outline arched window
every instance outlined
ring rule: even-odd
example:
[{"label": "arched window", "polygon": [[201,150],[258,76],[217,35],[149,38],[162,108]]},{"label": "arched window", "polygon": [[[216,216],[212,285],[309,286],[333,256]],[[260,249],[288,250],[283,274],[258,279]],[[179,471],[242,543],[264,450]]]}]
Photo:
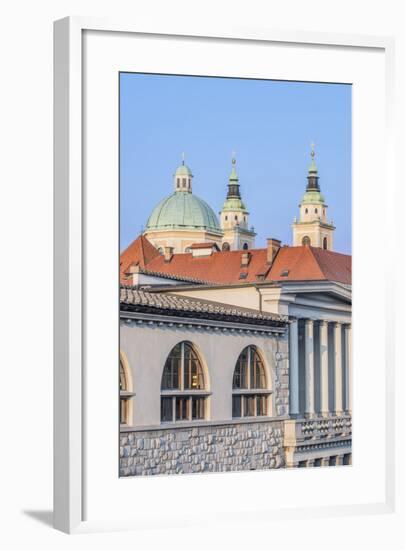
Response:
[{"label": "arched window", "polygon": [[206,383],[202,364],[198,355],[194,347],[191,342],[184,341],[176,345],[169,354],[164,367],[161,384],[161,422],[187,421],[200,420],[206,418],[206,401],[208,393],[206,390]]},{"label": "arched window", "polygon": [[181,187],[180,186],[180,178],[177,178],[177,188]]},{"label": "arched window", "polygon": [[228,219],[228,217],[226,214],[225,216],[225,221],[229,220]]},{"label": "arched window", "polygon": [[188,246],[185,250],[185,253],[190,253],[191,252],[191,248],[189,247]]},{"label": "arched window", "polygon": [[182,181],[182,187],[185,188],[186,186],[186,178],[183,178]]},{"label": "arched window", "polygon": [[308,208],[305,209],[305,214],[308,214]]},{"label": "arched window", "polygon": [[129,379],[129,374],[121,359],[119,365],[119,377],[120,399],[120,424],[126,425],[130,424],[130,401],[134,394],[131,390],[132,390],[131,385]]},{"label": "arched window", "polygon": [[236,214],[235,216],[235,220],[237,221],[238,220],[238,216]]},{"label": "arched window", "polygon": [[310,239],[308,236],[304,236],[302,240],[302,245],[305,246],[309,246],[311,244],[311,240]]},{"label": "arched window", "polygon": [[245,242],[243,245],[243,250],[248,250],[248,243]]},{"label": "arched window", "polygon": [[318,212],[318,210],[316,207],[315,209],[315,214],[319,213]]},{"label": "arched window", "polygon": [[255,346],[248,346],[240,354],[235,367],[233,379],[232,414],[233,418],[259,416],[264,416],[268,415],[269,403],[268,403],[270,391],[267,388],[267,383],[264,366],[261,358]]},{"label": "arched window", "polygon": [[158,250],[159,254],[162,255],[164,254],[164,250],[163,247],[159,247]]},{"label": "arched window", "polygon": [[323,249],[327,250],[327,237],[324,237],[323,240]]},{"label": "arched window", "polygon": [[229,251],[230,249],[230,244],[228,242],[224,242],[222,245],[222,251]]}]

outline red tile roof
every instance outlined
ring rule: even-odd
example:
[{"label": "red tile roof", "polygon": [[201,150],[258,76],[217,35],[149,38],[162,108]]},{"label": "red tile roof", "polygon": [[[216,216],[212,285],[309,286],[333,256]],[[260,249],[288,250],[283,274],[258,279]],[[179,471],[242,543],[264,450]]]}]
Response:
[{"label": "red tile roof", "polygon": [[328,280],[347,284],[351,284],[351,256],[342,254],[319,248],[308,246],[301,246],[297,247],[282,247],[276,257],[266,280],[279,281],[284,281]]},{"label": "red tile roof", "polygon": [[[166,261],[149,242],[145,237],[139,237],[121,256],[121,280],[125,282],[123,275],[133,263],[139,262],[139,265],[149,271],[157,272],[168,275],[182,276],[212,283],[221,284],[266,281],[311,281],[328,280],[351,285],[351,256],[308,246],[290,247],[286,246],[280,248],[271,266],[267,262],[267,249],[253,249],[249,251],[251,255],[248,266],[242,267],[241,262],[245,250],[214,252],[208,257],[193,257],[191,253],[174,254],[170,261]],[[140,238],[143,242],[143,246],[135,244]],[[152,247],[153,253],[148,247],[148,254],[144,254],[147,246]],[[140,260],[137,255],[143,251],[143,255]],[[140,263],[143,259],[144,265]]]},{"label": "red tile roof", "polygon": [[[256,274],[266,261],[267,252],[264,248],[252,251],[252,255],[249,266],[241,268],[241,256],[243,251],[214,252],[209,256],[193,257],[191,253],[179,254],[174,254],[170,262],[166,262],[162,256],[156,257],[147,265],[147,269],[169,274],[179,274],[213,283],[229,283],[253,281],[258,280]],[[247,273],[246,278],[240,278],[240,273]]]},{"label": "red tile roof", "polygon": [[139,265],[139,267],[144,268],[154,257],[159,256],[159,252],[150,242],[147,238],[141,235],[130,244],[120,255],[120,280],[124,282],[126,278],[125,274],[128,272],[130,265]]}]

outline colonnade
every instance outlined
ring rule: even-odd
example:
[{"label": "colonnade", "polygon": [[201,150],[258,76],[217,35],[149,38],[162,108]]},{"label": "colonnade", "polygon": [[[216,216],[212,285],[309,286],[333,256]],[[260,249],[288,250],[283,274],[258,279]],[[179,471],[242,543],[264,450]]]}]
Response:
[{"label": "colonnade", "polygon": [[[340,416],[346,413],[351,414],[352,404],[351,339],[351,325],[333,321],[306,319],[292,319],[290,326],[290,415],[294,417],[305,416],[306,418]],[[300,381],[305,390],[300,392]],[[317,376],[315,376],[315,364],[317,368]],[[315,346],[315,328],[317,335]]]}]

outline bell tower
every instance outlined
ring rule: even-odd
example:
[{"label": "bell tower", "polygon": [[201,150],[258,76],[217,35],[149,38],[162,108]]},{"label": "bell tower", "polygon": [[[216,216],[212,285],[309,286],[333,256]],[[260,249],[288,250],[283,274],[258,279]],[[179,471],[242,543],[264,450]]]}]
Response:
[{"label": "bell tower", "polygon": [[308,172],[306,190],[299,206],[300,209],[299,220],[295,218],[292,225],[293,231],[293,246],[309,245],[329,250],[333,250],[333,235],[335,228],[332,222],[327,221],[327,205],[320,189],[318,171],[315,161],[315,155],[314,144],[311,144],[311,162]]},{"label": "bell tower", "polygon": [[248,224],[249,214],[241,198],[239,180],[236,170],[236,158],[233,154],[232,163],[232,168],[228,183],[228,189],[227,196],[220,214],[221,229],[223,230],[224,234],[222,242],[222,250],[226,251],[228,250],[249,249],[254,248],[254,239],[256,235],[253,227],[249,228]]}]

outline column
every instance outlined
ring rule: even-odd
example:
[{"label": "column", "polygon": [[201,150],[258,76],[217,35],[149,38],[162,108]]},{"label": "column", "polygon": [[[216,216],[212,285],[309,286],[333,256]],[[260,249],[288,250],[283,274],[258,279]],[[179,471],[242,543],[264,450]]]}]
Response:
[{"label": "column", "polygon": [[314,399],[315,395],[314,386],[314,338],[313,321],[307,318],[305,321],[305,415],[308,417],[314,417]]},{"label": "column", "polygon": [[290,374],[290,415],[299,415],[299,366],[298,343],[298,319],[293,319],[290,325],[289,334],[290,358],[289,362]]},{"label": "column", "polygon": [[345,379],[346,383],[345,392],[345,401],[347,410],[350,415],[352,411],[352,370],[351,341],[351,325],[344,325],[345,349]]},{"label": "column", "polygon": [[341,415],[343,411],[343,407],[342,400],[343,396],[342,389],[342,370],[343,366],[342,361],[342,335],[341,324],[336,322],[334,325],[334,367],[335,404],[335,415]]},{"label": "column", "polygon": [[328,323],[325,321],[320,321],[319,330],[320,369],[321,389],[320,387],[321,414],[324,418],[329,416],[329,388],[328,369],[329,365],[328,354]]},{"label": "column", "polygon": [[343,464],[343,455],[337,455],[336,458],[336,463],[335,461],[336,466],[344,465]]},{"label": "column", "polygon": [[325,457],[321,459],[321,465],[322,467],[329,466],[329,457]]}]

